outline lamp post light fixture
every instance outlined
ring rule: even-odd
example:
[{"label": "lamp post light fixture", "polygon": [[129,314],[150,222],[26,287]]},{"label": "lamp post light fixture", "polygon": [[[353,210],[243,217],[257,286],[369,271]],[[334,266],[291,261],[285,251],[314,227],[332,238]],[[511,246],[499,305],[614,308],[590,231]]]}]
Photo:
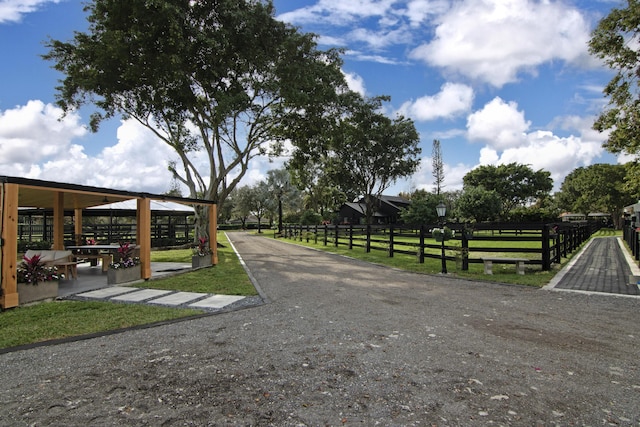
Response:
[{"label": "lamp post light fixture", "polygon": [[441,230],[442,236],[441,256],[442,266],[442,274],[447,274],[446,262],[445,253],[445,232],[444,225],[445,227],[446,205],[443,203],[439,203],[436,207],[437,214],[440,219],[442,228]]}]

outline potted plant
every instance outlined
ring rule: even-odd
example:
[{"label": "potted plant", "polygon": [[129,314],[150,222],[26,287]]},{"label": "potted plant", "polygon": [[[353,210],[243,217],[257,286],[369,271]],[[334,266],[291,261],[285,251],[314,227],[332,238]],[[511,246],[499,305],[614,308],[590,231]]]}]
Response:
[{"label": "potted plant", "polygon": [[141,276],[140,261],[139,257],[134,257],[135,246],[130,244],[129,242],[123,243],[121,242],[116,255],[118,259],[110,264],[107,275],[107,284],[115,284],[139,280]]},{"label": "potted plant", "polygon": [[212,265],[211,256],[211,250],[208,244],[208,239],[205,237],[199,237],[199,244],[193,248],[192,263],[192,268],[198,268],[207,267]]},{"label": "potted plant", "polygon": [[436,242],[440,242],[445,241],[451,239],[454,235],[454,231],[447,227],[442,227],[444,228],[434,228],[432,231],[432,235]]},{"label": "potted plant", "polygon": [[59,275],[55,266],[48,266],[41,260],[41,255],[34,255],[30,258],[23,255],[23,261],[17,266],[17,285],[19,297],[19,305],[25,304],[31,302],[44,300],[58,297],[58,285]]}]

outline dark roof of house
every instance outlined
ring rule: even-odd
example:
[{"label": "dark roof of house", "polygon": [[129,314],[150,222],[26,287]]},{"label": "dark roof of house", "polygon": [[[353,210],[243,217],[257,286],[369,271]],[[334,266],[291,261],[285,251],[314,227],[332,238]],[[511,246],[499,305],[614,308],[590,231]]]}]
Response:
[{"label": "dark roof of house", "polygon": [[[364,216],[366,211],[366,206],[364,203],[348,202],[343,205],[352,209],[358,213]],[[372,215],[375,217],[385,217],[386,215],[377,211]]]},{"label": "dark roof of house", "polygon": [[399,196],[395,196],[381,195],[379,198],[384,201],[392,203],[410,204],[410,200],[407,199]]}]

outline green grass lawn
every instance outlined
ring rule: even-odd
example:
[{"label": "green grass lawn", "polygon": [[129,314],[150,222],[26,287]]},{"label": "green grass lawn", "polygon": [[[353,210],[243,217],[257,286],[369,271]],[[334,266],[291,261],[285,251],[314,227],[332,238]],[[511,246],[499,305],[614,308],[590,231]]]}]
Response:
[{"label": "green grass lawn", "polygon": [[[100,302],[56,301],[15,308],[0,312],[0,349],[44,341],[100,332],[176,319],[200,314],[201,311],[141,305]],[[163,279],[153,280],[135,285],[151,288],[236,295],[255,295],[256,293],[238,259],[223,233],[218,233],[218,241],[223,245],[219,249],[219,264],[214,267],[197,270]],[[448,272],[452,275],[469,279],[518,284],[540,287],[547,283],[570,258],[562,259],[562,265],[554,265],[553,271],[543,272],[538,265],[527,267],[525,276],[517,275],[513,265],[493,265],[493,276],[483,275],[483,264],[470,264],[469,271],[463,271],[453,260],[447,263]],[[362,247],[349,250],[345,247],[324,246],[320,238],[318,244],[314,244],[312,236],[309,243],[297,241],[295,243],[325,251],[344,255],[370,262],[419,273],[436,274],[441,270],[441,259],[425,258],[425,264],[418,263],[415,256],[397,254],[391,259],[386,252],[376,250],[366,253]],[[151,256],[153,262],[191,262],[191,250],[154,251]],[[602,230],[594,236],[617,236],[621,233],[611,230]],[[481,242],[486,246],[500,242]],[[273,238],[272,234],[264,234],[265,238]],[[526,247],[534,242],[522,242]],[[294,244],[293,239],[283,240]],[[512,257],[516,254],[504,254]],[[456,251],[449,251],[450,256]]]},{"label": "green grass lawn", "polygon": [[[44,341],[100,332],[170,320],[201,314],[200,310],[182,309],[132,304],[122,304],[107,302],[54,301],[14,308],[0,312],[0,349]],[[218,233],[218,240],[221,245],[218,252],[219,262],[217,266],[197,270],[161,279],[140,283],[134,286],[161,289],[236,295],[256,295],[256,291],[223,233]],[[191,262],[191,250],[153,251],[151,255],[152,262]]]}]

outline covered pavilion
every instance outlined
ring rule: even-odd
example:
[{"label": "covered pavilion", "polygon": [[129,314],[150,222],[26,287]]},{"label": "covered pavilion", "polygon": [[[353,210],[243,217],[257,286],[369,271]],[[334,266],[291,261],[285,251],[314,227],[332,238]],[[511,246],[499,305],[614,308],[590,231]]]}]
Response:
[{"label": "covered pavilion", "polygon": [[151,248],[151,201],[155,200],[176,202],[185,205],[208,205],[210,246],[212,250],[212,264],[217,265],[218,258],[216,232],[217,228],[217,206],[215,201],[179,197],[127,191],[7,176],[0,176],[0,219],[1,223],[0,260],[0,307],[4,309],[18,306],[17,279],[17,241],[18,207],[53,209],[53,241],[51,250],[64,250],[64,210],[74,210],[74,226],[78,235],[82,234],[82,218],[83,210],[96,206],[104,205],[106,197],[111,202],[119,202],[129,200],[136,200],[136,244],[140,247],[141,279],[148,280],[151,276],[150,252]]}]

